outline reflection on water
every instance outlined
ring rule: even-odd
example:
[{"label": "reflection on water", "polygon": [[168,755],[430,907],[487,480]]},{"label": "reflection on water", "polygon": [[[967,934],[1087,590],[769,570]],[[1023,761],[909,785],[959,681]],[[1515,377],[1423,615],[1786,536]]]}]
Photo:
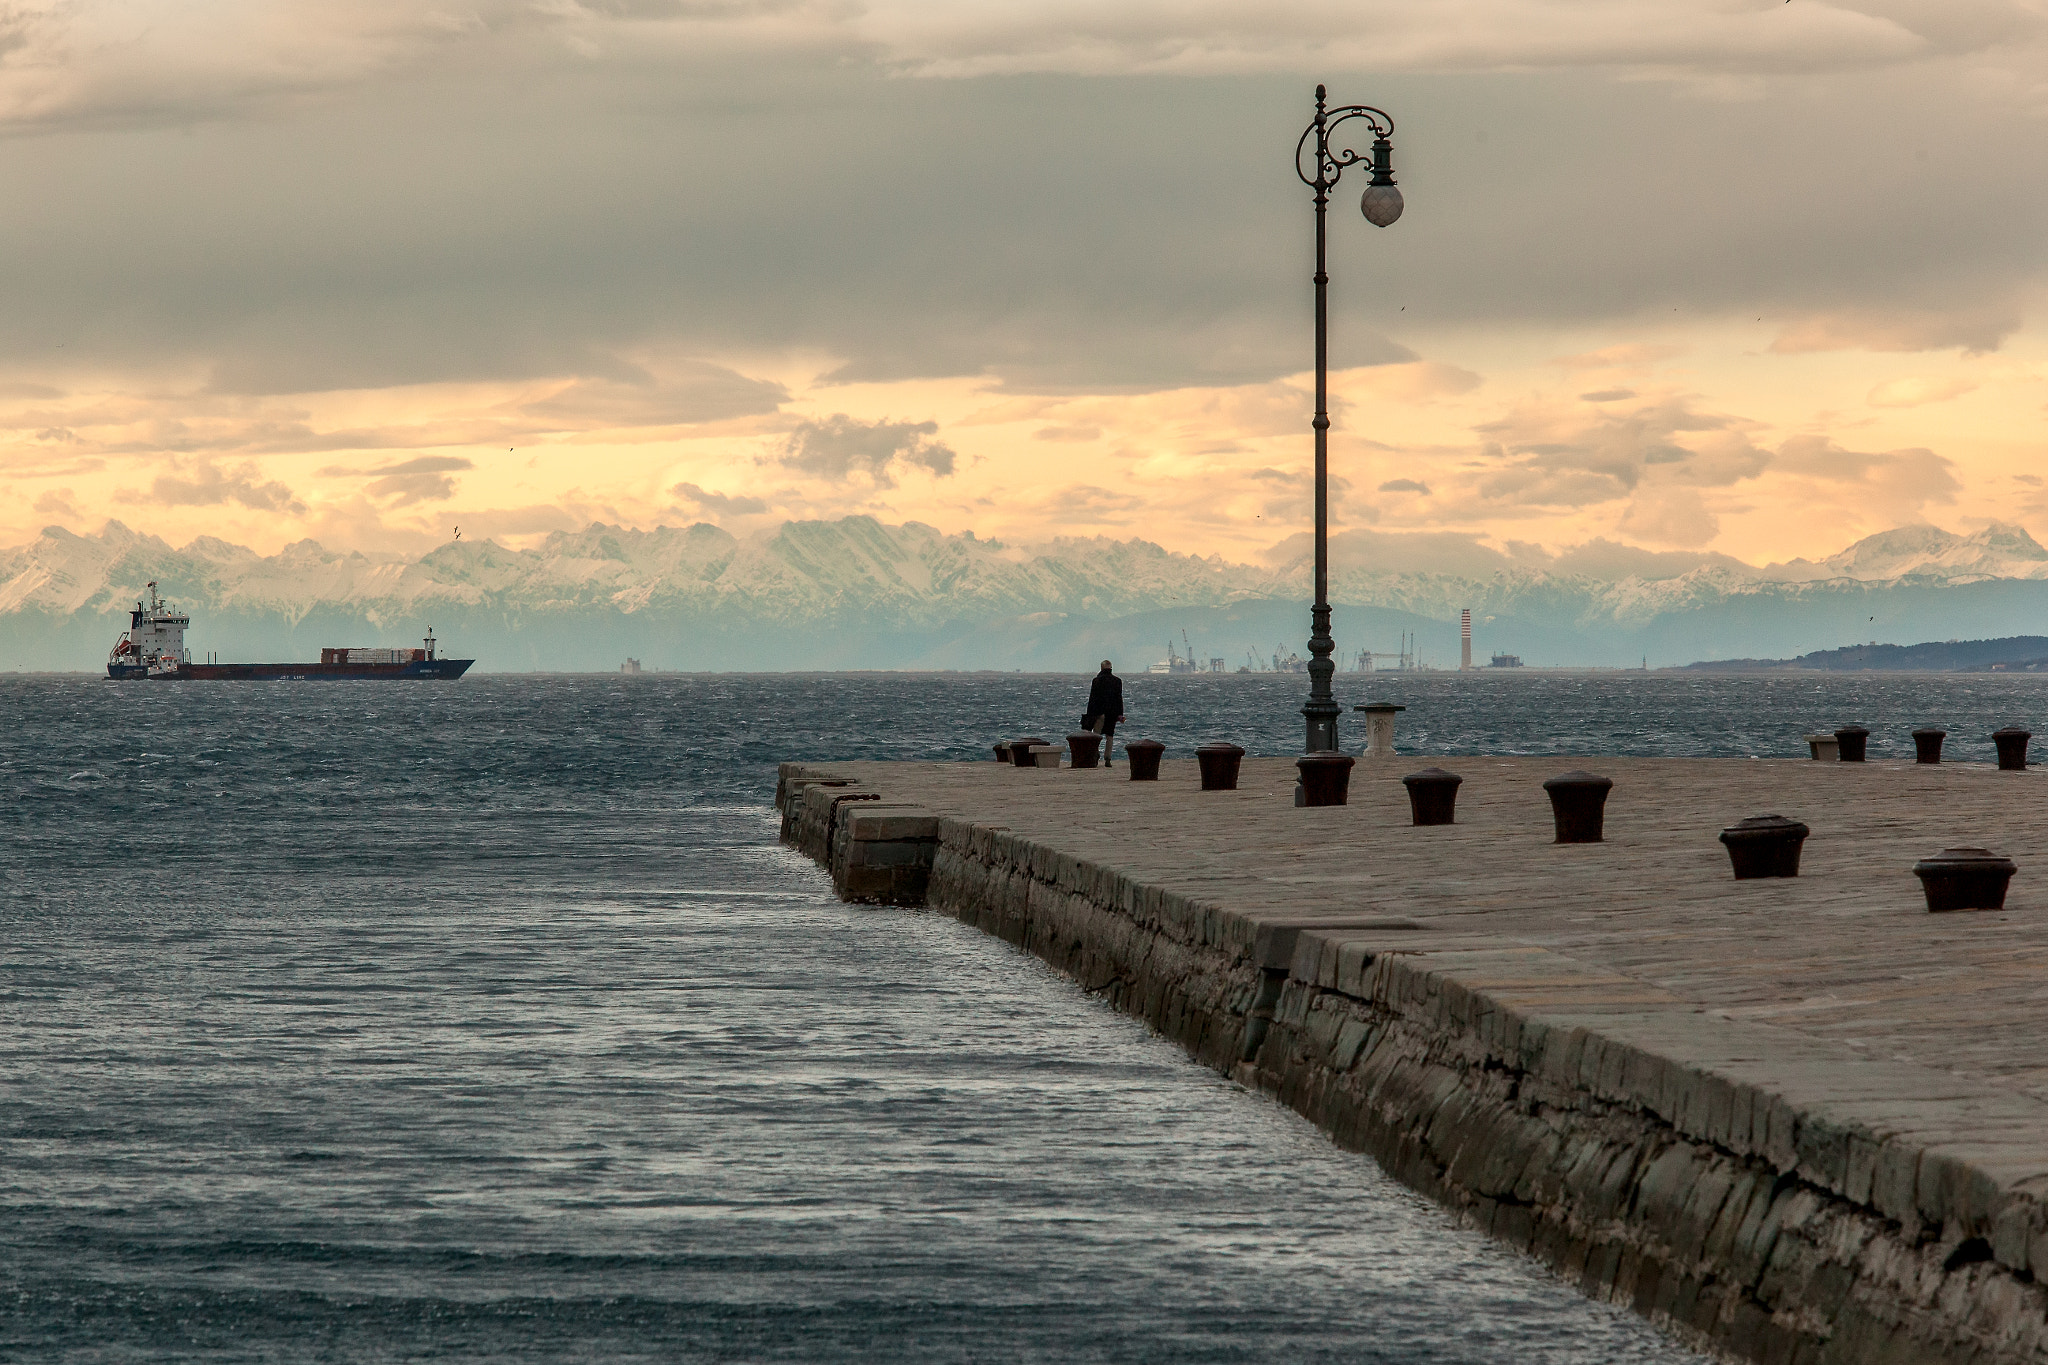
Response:
[{"label": "reflection on water", "polygon": [[[819,872],[774,842],[773,762],[786,757],[983,756],[993,737],[1062,732],[1086,679],[867,676],[472,678],[457,684],[113,684],[53,679],[0,681],[0,917],[1,1356],[41,1360],[1052,1360],[1600,1362],[1690,1359],[1634,1319],[1580,1299],[1530,1263],[1464,1230],[1265,1099],[1244,1093],[1007,946],[942,917],[837,905]],[[1462,751],[1792,753],[1801,732],[1856,720],[1907,752],[1913,724],[1946,722],[1964,755],[1997,725],[2029,719],[2034,679],[1739,680],[1611,677],[1404,678],[1371,689],[1405,704],[1402,741]],[[1131,679],[1129,734],[1286,752],[1300,731],[1298,678]]]}]

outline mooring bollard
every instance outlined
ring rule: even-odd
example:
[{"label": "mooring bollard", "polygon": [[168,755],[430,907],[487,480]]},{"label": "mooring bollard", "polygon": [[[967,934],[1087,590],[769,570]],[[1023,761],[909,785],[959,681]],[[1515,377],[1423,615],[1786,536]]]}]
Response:
[{"label": "mooring bollard", "polygon": [[1719,839],[1728,849],[1735,879],[1798,877],[1801,849],[1810,832],[1806,824],[1775,814],[1745,818],[1720,832]]},{"label": "mooring bollard", "polygon": [[2003,909],[2010,880],[2016,871],[2015,862],[1982,848],[1957,847],[1947,849],[1914,865],[1913,872],[1921,881],[1929,912],[1975,909]]},{"label": "mooring bollard", "polygon": [[1841,762],[1866,762],[1866,746],[1870,732],[1866,727],[1850,726],[1837,729],[1834,733],[1839,749],[1838,757]]},{"label": "mooring bollard", "polygon": [[1339,806],[1347,804],[1349,775],[1356,761],[1351,755],[1329,752],[1303,754],[1296,760],[1303,798],[1301,804],[1307,806]]},{"label": "mooring bollard", "polygon": [[1034,737],[1025,737],[1010,741],[1008,746],[1014,766],[1021,768],[1037,766],[1030,754],[1030,748],[1035,745],[1042,746],[1048,743],[1045,739]]},{"label": "mooring bollard", "polygon": [[1160,763],[1165,747],[1163,743],[1155,740],[1140,740],[1126,744],[1126,763],[1131,781],[1157,781]]},{"label": "mooring bollard", "polygon": [[1354,707],[1354,711],[1366,713],[1367,746],[1365,757],[1394,757],[1395,714],[1405,710],[1405,706],[1386,702],[1369,702]]},{"label": "mooring bollard", "polygon": [[1603,842],[1605,800],[1613,785],[1611,778],[1574,770],[1549,779],[1543,785],[1552,802],[1557,843]]},{"label": "mooring bollard", "polygon": [[1201,777],[1201,790],[1236,790],[1240,767],[1245,750],[1233,744],[1219,742],[1200,746],[1196,751]]},{"label": "mooring bollard", "polygon": [[1410,798],[1413,826],[1455,824],[1455,803],[1458,789],[1463,777],[1435,766],[1404,776],[1402,780]]},{"label": "mooring bollard", "polygon": [[1007,741],[994,743],[995,762],[1009,764],[1013,762],[1011,751],[1011,742]]},{"label": "mooring bollard", "polygon": [[1946,730],[1933,728],[1914,729],[1911,734],[1916,746],[1916,762],[1920,764],[1939,764]]},{"label": "mooring bollard", "polygon": [[1835,761],[1838,756],[1838,741],[1832,733],[1810,734],[1804,736],[1805,741],[1809,744],[1811,757],[1814,761]]},{"label": "mooring bollard", "polygon": [[1094,732],[1069,733],[1066,737],[1071,767],[1078,769],[1097,767],[1102,736]]},{"label": "mooring bollard", "polygon": [[2028,746],[2032,732],[2016,727],[2007,727],[1993,733],[1991,737],[1997,749],[1997,767],[2002,770],[2024,770],[2028,765]]}]

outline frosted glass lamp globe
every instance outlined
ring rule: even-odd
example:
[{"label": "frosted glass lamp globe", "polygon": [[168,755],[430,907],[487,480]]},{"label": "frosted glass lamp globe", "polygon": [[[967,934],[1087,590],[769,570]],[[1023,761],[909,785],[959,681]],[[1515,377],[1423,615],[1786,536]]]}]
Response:
[{"label": "frosted glass lamp globe", "polygon": [[1370,185],[1364,192],[1360,206],[1364,217],[1376,226],[1387,227],[1400,218],[1404,208],[1403,196],[1397,186],[1391,183]]}]

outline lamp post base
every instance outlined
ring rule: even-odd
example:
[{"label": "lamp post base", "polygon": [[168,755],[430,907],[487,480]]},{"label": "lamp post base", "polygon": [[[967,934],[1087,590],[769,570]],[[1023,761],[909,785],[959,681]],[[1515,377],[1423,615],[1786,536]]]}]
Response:
[{"label": "lamp post base", "polygon": [[1304,751],[1308,753],[1333,752],[1338,750],[1338,720],[1342,710],[1334,700],[1311,699],[1301,710],[1306,722],[1306,740]]}]

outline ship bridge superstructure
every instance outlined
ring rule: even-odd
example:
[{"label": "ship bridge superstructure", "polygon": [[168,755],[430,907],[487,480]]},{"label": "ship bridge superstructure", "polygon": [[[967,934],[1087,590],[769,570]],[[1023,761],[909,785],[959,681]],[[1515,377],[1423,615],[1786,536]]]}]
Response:
[{"label": "ship bridge superstructure", "polygon": [[131,612],[130,628],[117,641],[109,657],[110,675],[117,676],[173,671],[190,662],[183,638],[191,620],[187,614],[174,608],[160,597],[157,581],[147,583],[148,602],[137,601]]}]

